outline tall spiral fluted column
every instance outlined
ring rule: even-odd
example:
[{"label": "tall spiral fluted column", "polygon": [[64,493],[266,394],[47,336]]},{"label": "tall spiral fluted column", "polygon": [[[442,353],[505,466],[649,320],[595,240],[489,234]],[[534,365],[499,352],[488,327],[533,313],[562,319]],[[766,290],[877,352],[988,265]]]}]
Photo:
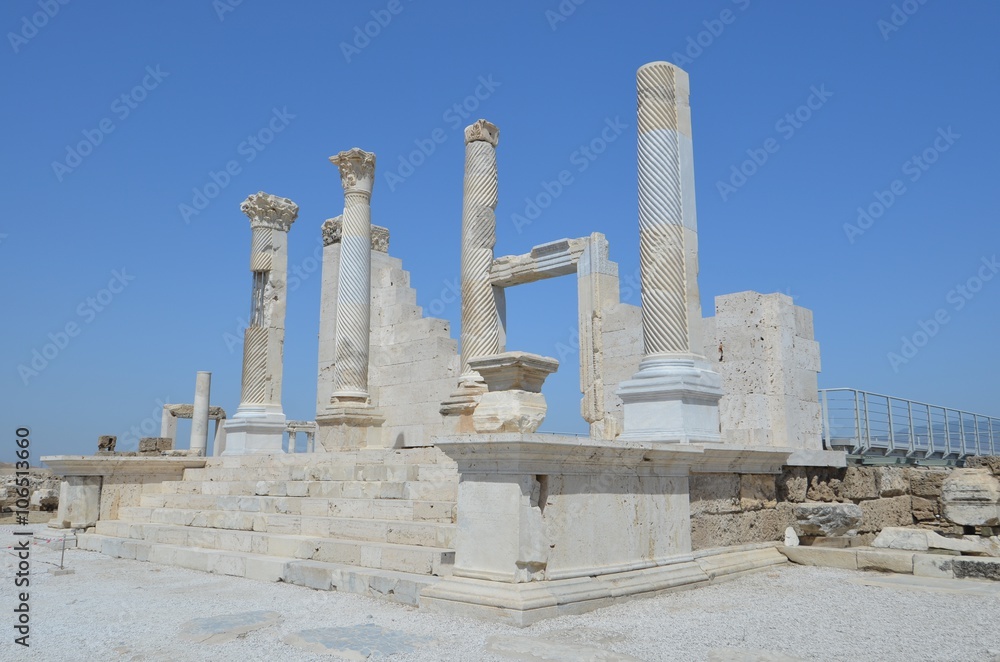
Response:
[{"label": "tall spiral fluted column", "polygon": [[469,360],[499,353],[501,344],[498,311],[490,276],[496,240],[496,227],[495,210],[498,202],[496,150],[500,133],[496,126],[484,120],[479,120],[465,129],[466,151],[463,202],[461,270],[461,346],[463,379],[482,381],[469,366]]},{"label": "tall spiral fluted column", "polygon": [[250,268],[253,277],[249,324],[244,333],[244,345],[241,402],[236,414],[225,425],[227,445],[224,455],[255,453],[281,453],[285,420],[281,404],[283,346],[287,282],[287,235],[298,214],[299,207],[290,200],[261,192],[248,197],[241,205],[241,211],[249,218],[252,230]]},{"label": "tall spiral fluted column", "polygon": [[344,210],[340,227],[335,316],[334,355],[332,392],[328,406],[316,416],[319,446],[328,451],[361,448],[381,443],[380,427],[384,419],[370,401],[368,382],[370,351],[372,225],[371,220],[371,196],[374,182],[376,158],[374,154],[355,148],[330,157],[329,161],[338,167],[345,196]]},{"label": "tall spiral fluted column", "polygon": [[480,396],[488,389],[480,374],[470,367],[470,361],[502,352],[503,337],[497,298],[503,294],[492,285],[490,276],[496,240],[497,172],[496,153],[499,137],[498,127],[481,118],[465,129],[466,153],[464,179],[461,248],[461,356],[462,370],[457,389],[442,404],[440,412],[449,419],[449,424],[454,432],[467,432],[473,430],[472,415]]},{"label": "tall spiral fluted column", "polygon": [[355,148],[330,157],[330,161],[339,168],[345,195],[338,282],[334,377],[332,403],[369,403],[368,385],[370,328],[371,266],[371,195],[374,181],[375,155]]},{"label": "tall spiral fluted column", "polygon": [[621,384],[618,392],[624,404],[624,439],[681,443],[720,441],[718,402],[722,395],[721,380],[700,353],[701,311],[698,287],[697,234],[689,78],[687,73],[669,62],[652,62],[637,71],[638,129],[638,199],[644,357],[634,378]]}]

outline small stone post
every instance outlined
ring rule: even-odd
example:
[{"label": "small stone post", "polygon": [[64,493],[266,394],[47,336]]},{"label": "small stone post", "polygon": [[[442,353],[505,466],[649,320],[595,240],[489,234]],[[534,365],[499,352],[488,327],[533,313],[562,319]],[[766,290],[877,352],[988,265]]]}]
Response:
[{"label": "small stone post", "polygon": [[298,206],[290,200],[260,192],[248,197],[240,207],[250,220],[252,234],[250,267],[253,275],[253,284],[249,325],[245,332],[241,404],[235,414],[226,424],[226,455],[281,452],[285,418],[281,405],[282,361],[286,299],[287,255],[287,234],[298,213]]},{"label": "small stone post", "polygon": [[624,404],[624,431],[621,439],[687,443],[721,441],[718,402],[722,395],[721,380],[698,351],[701,347],[701,312],[697,280],[698,270],[693,155],[688,73],[668,62],[652,62],[641,67],[637,74],[638,110],[638,174],[640,257],[644,358],[634,378],[621,384],[618,393]]},{"label": "small stone post", "polygon": [[200,455],[206,455],[207,445],[209,422],[209,410],[211,383],[211,372],[198,371],[196,378],[196,386],[193,407],[190,443],[190,450]]}]

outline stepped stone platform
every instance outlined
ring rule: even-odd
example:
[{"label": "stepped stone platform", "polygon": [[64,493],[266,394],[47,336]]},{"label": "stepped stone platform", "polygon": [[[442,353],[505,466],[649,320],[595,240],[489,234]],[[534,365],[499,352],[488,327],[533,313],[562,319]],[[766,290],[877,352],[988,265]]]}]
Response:
[{"label": "stepped stone platform", "polygon": [[220,457],[207,460],[203,468],[185,468],[182,479],[161,482],[159,492],[142,494],[138,505],[120,507],[117,519],[101,519],[91,533],[79,534],[79,547],[119,557],[265,581],[280,581],[321,589],[372,595],[416,606],[421,589],[452,573],[458,479],[456,464],[435,448],[405,449],[371,449],[330,453]]}]

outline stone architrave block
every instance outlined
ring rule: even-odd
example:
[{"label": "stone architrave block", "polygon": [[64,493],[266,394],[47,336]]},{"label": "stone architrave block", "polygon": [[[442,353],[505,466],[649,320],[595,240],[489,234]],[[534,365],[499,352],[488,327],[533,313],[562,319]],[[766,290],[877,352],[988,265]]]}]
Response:
[{"label": "stone architrave block", "polygon": [[956,524],[968,526],[1000,526],[1000,483],[986,467],[972,469],[955,469],[942,484],[942,492],[943,510],[945,518]]},{"label": "stone architrave block", "polygon": [[117,441],[117,437],[112,435],[103,435],[98,437],[98,451],[105,452],[114,452]]}]

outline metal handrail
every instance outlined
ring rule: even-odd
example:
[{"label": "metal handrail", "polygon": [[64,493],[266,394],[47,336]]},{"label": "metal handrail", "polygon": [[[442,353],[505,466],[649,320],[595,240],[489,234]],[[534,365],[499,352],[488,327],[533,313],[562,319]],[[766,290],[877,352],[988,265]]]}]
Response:
[{"label": "metal handrail", "polygon": [[1000,455],[1000,418],[857,389],[834,388],[819,390],[822,413],[823,440],[826,448],[846,450],[853,455],[899,456],[909,458],[933,458],[957,460],[969,455]]}]

